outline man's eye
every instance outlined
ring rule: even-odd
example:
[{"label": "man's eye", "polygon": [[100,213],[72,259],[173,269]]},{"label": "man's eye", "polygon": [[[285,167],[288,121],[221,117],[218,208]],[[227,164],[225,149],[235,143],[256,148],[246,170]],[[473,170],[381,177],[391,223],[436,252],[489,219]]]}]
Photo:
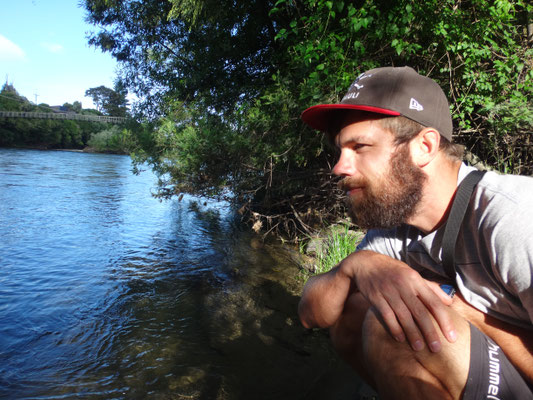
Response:
[{"label": "man's eye", "polygon": [[368,146],[365,144],[354,144],[352,148],[354,149],[352,150],[358,150],[363,149],[361,148]]}]

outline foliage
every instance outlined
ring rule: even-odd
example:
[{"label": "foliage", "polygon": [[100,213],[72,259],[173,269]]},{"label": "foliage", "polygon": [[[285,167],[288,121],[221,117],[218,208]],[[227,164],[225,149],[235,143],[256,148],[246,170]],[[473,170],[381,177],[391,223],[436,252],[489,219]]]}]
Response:
[{"label": "foliage", "polygon": [[[74,149],[81,149],[86,146],[91,136],[106,129],[108,125],[103,123],[95,122],[71,120],[14,118],[0,118],[0,146],[22,146],[59,149],[63,148]],[[13,86],[6,83],[0,92],[0,111],[25,111],[46,113],[53,112],[47,104],[33,105],[24,97],[20,96]],[[112,151],[116,149],[121,152],[127,147],[123,142],[131,137],[124,138],[124,135],[120,135],[109,142],[111,147],[106,151]],[[72,104],[66,103],[62,107],[66,112],[71,111],[83,114],[94,114],[95,110],[83,110],[79,101]],[[98,111],[96,115],[102,115]],[[104,147],[98,147],[101,151]]]},{"label": "foliage", "polygon": [[87,143],[89,147],[98,152],[108,152],[124,154],[128,154],[132,144],[131,131],[117,125],[113,125],[107,129],[102,130],[92,135]]},{"label": "foliage", "polygon": [[[324,241],[324,245],[317,255],[316,262],[316,267],[314,273],[319,274],[327,272],[338,264],[349,255],[354,252],[363,235],[362,232],[354,232],[349,230],[349,225],[346,225],[340,229],[333,229]],[[334,226],[333,228],[339,228]]]},{"label": "foliage", "polygon": [[271,1],[258,0],[244,1],[213,0],[187,1],[150,0],[146,1],[130,1],[85,0],[85,6],[88,12],[88,21],[103,28],[90,38],[90,43],[110,52],[121,64],[120,79],[128,89],[142,99],[136,110],[146,116],[158,116],[167,112],[167,104],[176,101],[191,102],[201,102],[206,109],[218,112],[228,112],[235,109],[243,96],[257,97],[273,71],[270,61],[275,33],[274,23],[269,16]]},{"label": "foliage", "polygon": [[[239,163],[239,154],[232,154],[231,142],[235,132],[228,129],[219,116],[209,114],[203,118],[198,118],[194,105],[187,107],[180,103],[176,103],[173,107],[173,112],[158,122],[149,136],[150,142],[139,148],[137,153],[133,155],[137,164],[149,163],[160,177],[167,179],[160,194],[171,194],[164,190],[170,187],[174,193],[191,192],[208,196],[226,191],[231,178],[232,166]],[[205,158],[199,158],[196,154],[203,154]],[[233,172],[239,173],[237,169]]]},{"label": "foliage", "polygon": [[143,130],[136,156],[139,162],[148,161],[161,177],[161,194],[173,195],[183,191],[208,195],[232,194],[258,227],[306,234],[312,226],[324,222],[323,218],[337,218],[344,210],[328,171],[333,157],[323,138],[302,125],[298,115],[308,106],[323,102],[338,101],[357,75],[372,67],[390,65],[409,65],[437,81],[449,96],[456,125],[454,137],[486,162],[508,172],[532,174],[533,170],[531,151],[531,104],[533,55],[527,33],[527,27],[533,6],[523,0],[473,0],[466,2],[452,0],[400,1],[364,0],[356,2],[320,0],[223,1],[205,0],[162,0],[128,1],[85,0],[89,21],[102,28],[89,39],[92,44],[112,53],[121,64],[120,80],[141,99],[134,109],[155,128]]},{"label": "foliage", "polygon": [[[321,101],[338,100],[357,72],[381,65],[410,65],[439,82],[451,100],[452,110],[456,124],[455,137],[484,159],[487,163],[498,166],[502,161],[495,152],[493,136],[496,121],[500,132],[507,137],[496,146],[501,152],[506,143],[529,141],[526,132],[531,132],[532,125],[526,116],[531,115],[532,69],[533,55],[525,34],[528,18],[533,6],[521,1],[505,1],[489,2],[482,0],[463,2],[440,0],[420,2],[402,0],[392,3],[381,1],[367,1],[358,6],[345,2],[315,1],[304,2],[306,9],[298,8],[298,16],[290,25],[290,29],[281,30],[278,35],[279,40],[290,41],[289,57],[306,70],[303,80],[292,74],[286,75],[284,82],[293,81],[302,83],[296,89],[302,101],[308,105]],[[511,169],[516,173],[533,173],[530,157],[528,169]],[[280,0],[277,7],[294,7],[295,2]],[[495,107],[506,114],[497,116],[491,111]],[[511,164],[517,165],[518,160],[514,159]]]},{"label": "foliage", "polygon": [[82,111],[83,111],[81,102],[77,101],[76,101],[71,104],[69,103],[64,103],[62,107],[66,110],[69,111],[76,113],[82,113]]},{"label": "foliage", "polygon": [[120,82],[115,85],[115,90],[108,88],[103,85],[86,90],[85,95],[87,97],[91,97],[98,110],[106,115],[120,117],[126,117],[127,113],[127,106],[128,102],[126,98],[128,92]]},{"label": "foliage", "polygon": [[31,111],[33,108],[31,104],[28,99],[24,97],[19,95],[19,94],[13,85],[7,82],[2,86],[2,90],[0,92],[0,110],[17,111]]}]

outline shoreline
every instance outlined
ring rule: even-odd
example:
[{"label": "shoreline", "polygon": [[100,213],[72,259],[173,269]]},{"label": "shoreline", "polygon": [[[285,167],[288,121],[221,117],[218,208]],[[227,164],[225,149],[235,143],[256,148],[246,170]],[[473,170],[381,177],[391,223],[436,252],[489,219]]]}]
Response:
[{"label": "shoreline", "polygon": [[0,148],[9,149],[31,150],[48,151],[59,151],[80,153],[91,154],[105,154],[126,155],[130,155],[127,153],[120,152],[109,150],[99,151],[91,147],[87,146],[82,149],[70,148],[49,148],[44,145],[36,145],[32,146],[0,146]]}]

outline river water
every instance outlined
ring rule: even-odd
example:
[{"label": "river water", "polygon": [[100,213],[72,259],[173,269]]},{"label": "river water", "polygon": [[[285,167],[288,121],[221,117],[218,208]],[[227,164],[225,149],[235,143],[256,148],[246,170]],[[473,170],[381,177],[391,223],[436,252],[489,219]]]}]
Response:
[{"label": "river water", "polygon": [[227,204],[190,197],[161,202],[150,196],[156,180],[149,170],[133,176],[129,158],[124,156],[55,151],[0,149],[0,399],[315,399],[350,398],[359,385],[357,380],[331,351],[325,332],[303,330],[297,319],[296,310],[301,284],[291,250],[276,243],[266,243],[241,226]]}]

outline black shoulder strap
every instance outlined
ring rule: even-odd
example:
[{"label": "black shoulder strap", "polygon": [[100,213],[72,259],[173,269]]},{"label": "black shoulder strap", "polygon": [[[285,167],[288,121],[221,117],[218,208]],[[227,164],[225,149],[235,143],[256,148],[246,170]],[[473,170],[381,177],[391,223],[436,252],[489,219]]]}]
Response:
[{"label": "black shoulder strap", "polygon": [[474,188],[486,171],[471,171],[463,180],[458,187],[445,228],[442,244],[442,261],[444,270],[448,276],[455,282],[455,265],[454,256],[458,233],[460,228]]}]

